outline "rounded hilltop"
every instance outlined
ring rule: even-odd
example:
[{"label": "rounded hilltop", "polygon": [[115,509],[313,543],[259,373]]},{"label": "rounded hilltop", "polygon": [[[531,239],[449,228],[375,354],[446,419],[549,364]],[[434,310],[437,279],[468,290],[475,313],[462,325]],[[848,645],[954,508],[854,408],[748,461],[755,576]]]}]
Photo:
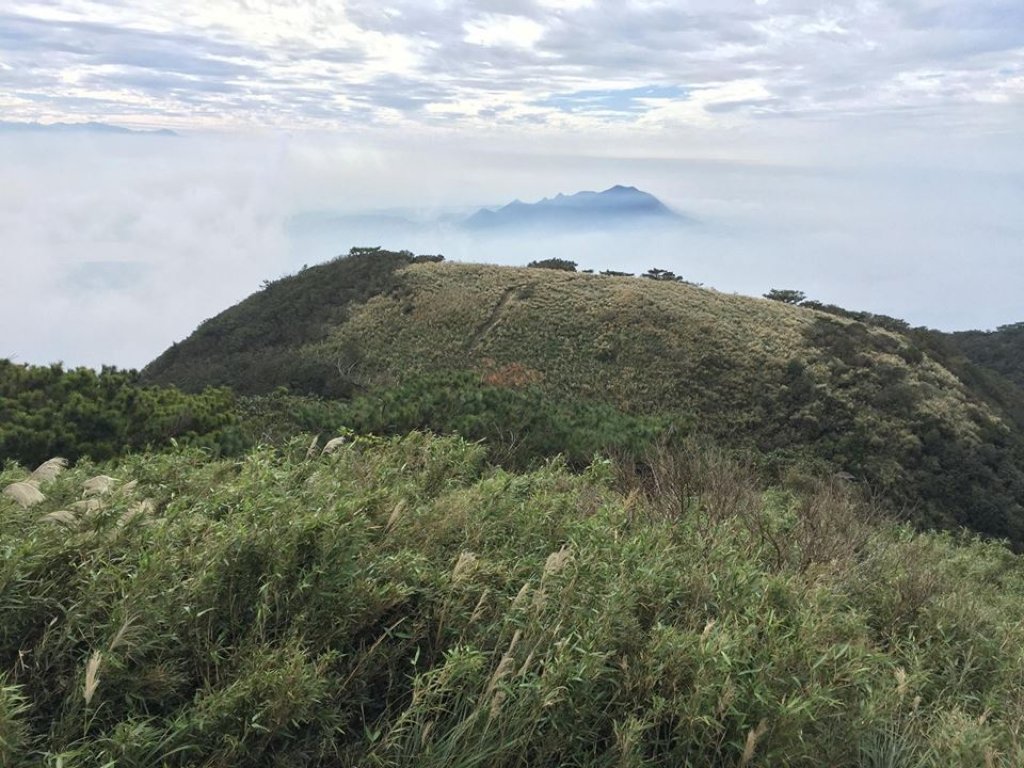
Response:
[{"label": "rounded hilltop", "polygon": [[1013,457],[1022,447],[1020,395],[992,386],[989,375],[946,353],[930,335],[776,301],[725,294],[680,281],[530,268],[428,261],[409,253],[367,248],[277,281],[204,323],[187,339],[169,349],[143,371],[144,380],[196,390],[224,384],[246,394],[267,393],[280,386],[325,397],[346,398],[399,386],[417,377],[470,373],[502,381],[501,371],[516,370],[515,378],[552,399],[605,403],[632,414],[670,418],[678,431],[702,433],[726,444],[754,449],[773,466],[805,455],[867,483],[927,525],[966,526],[1023,542],[1024,473]]}]

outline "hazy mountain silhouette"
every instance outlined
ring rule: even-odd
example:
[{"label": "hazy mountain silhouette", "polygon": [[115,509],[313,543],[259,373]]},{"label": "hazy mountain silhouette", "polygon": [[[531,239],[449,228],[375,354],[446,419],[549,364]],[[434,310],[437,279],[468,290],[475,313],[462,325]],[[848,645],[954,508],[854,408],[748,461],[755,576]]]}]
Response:
[{"label": "hazy mountain silhouette", "polygon": [[0,133],[53,133],[76,134],[115,134],[119,135],[132,134],[164,136],[172,137],[179,135],[170,129],[155,129],[151,130],[133,129],[97,122],[71,123],[58,122],[54,123],[24,122],[14,122],[0,121]]},{"label": "hazy mountain silhouette", "polygon": [[671,210],[655,196],[631,186],[617,185],[601,192],[585,191],[570,195],[561,194],[530,204],[518,200],[498,209],[481,209],[463,222],[463,227],[474,230],[525,228],[545,228],[586,229],[616,227],[625,225],[658,223],[679,224],[689,221],[686,217]]}]

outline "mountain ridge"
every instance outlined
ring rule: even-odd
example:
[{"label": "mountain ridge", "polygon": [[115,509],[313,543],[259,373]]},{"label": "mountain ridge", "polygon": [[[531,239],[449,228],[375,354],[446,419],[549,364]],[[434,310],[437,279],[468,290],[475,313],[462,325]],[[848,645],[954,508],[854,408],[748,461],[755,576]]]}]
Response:
[{"label": "mountain ridge", "polygon": [[77,123],[60,122],[50,123],[6,121],[0,121],[0,134],[5,133],[21,134],[34,133],[90,134],[132,135],[170,137],[179,137],[178,133],[169,129],[136,129],[93,121]]}]

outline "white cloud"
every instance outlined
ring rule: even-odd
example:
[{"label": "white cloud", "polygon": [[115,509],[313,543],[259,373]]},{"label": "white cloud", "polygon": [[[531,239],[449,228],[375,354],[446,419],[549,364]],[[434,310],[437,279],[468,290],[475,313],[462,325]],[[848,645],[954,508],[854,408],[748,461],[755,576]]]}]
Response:
[{"label": "white cloud", "polygon": [[464,23],[463,28],[465,33],[464,40],[472,45],[487,47],[507,47],[533,48],[543,35],[544,27],[539,23],[527,17],[496,14],[488,14]]},{"label": "white cloud", "polygon": [[255,289],[263,278],[280,273],[287,250],[282,228],[283,201],[275,199],[279,171],[273,145],[219,141],[207,143],[137,136],[123,137],[0,136],[4,184],[0,186],[0,250],[9,284],[15,286],[0,307],[0,355],[27,361],[62,359],[70,363],[140,365],[151,359],[155,350],[192,331],[201,316],[212,314]]},{"label": "white cloud", "polygon": [[905,121],[932,119],[936,109],[1010,102],[1018,98],[1024,58],[1024,7],[1010,0],[979,0],[968,5],[952,0],[881,0],[823,5],[802,0],[694,0],[685,4],[656,0],[515,0],[491,1],[351,0],[343,4],[303,0],[185,0],[172,4],[151,0],[123,4],[96,0],[11,1],[0,14],[0,93],[6,94],[7,119],[103,119],[137,123],[144,120],[175,126],[252,126],[297,128],[383,123],[430,129],[437,114],[464,115],[466,130],[477,130],[479,111],[462,107],[503,97],[510,107],[489,114],[491,122],[554,132],[574,123],[579,131],[626,121],[650,125],[641,113],[611,109],[583,115],[542,103],[546,96],[586,89],[672,85],[696,91],[758,82],[768,93],[726,111],[693,112],[700,102],[672,108],[710,127],[783,115],[795,118],[868,115],[900,109]]}]

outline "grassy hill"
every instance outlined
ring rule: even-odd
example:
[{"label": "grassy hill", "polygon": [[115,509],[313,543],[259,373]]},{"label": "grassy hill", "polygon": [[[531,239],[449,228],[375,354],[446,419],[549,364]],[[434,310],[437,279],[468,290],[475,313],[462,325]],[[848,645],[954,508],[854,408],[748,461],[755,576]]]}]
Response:
[{"label": "grassy hill", "polygon": [[98,466],[83,461],[61,474],[52,462],[32,473],[10,463],[0,473],[0,764],[12,768],[46,765],[135,767],[334,766],[450,768],[750,766],[1021,766],[1024,561],[996,543],[921,533],[881,520],[864,495],[836,478],[770,488],[720,451],[685,450],[664,455],[640,476],[601,461],[580,475],[554,463],[524,474],[488,467],[483,446],[415,433],[396,439],[358,438],[326,453],[306,437],[220,461],[197,449],[136,455]]},{"label": "grassy hill", "polygon": [[754,449],[774,468],[809,459],[849,473],[924,526],[964,526],[1024,544],[1024,440],[1011,407],[1014,389],[974,386],[965,363],[955,372],[943,364],[943,353],[917,338],[868,322],[766,300],[728,295],[682,283],[536,269],[439,263],[413,263],[412,255],[363,251],[279,281],[204,324],[190,338],[167,351],[143,372],[144,381],[194,388],[225,384],[244,392],[267,392],[280,385],[328,396],[376,395],[423,377],[471,372],[490,386],[531,389],[552,400],[600,402],[632,414],[667,418],[678,433],[699,432],[727,445]]}]

